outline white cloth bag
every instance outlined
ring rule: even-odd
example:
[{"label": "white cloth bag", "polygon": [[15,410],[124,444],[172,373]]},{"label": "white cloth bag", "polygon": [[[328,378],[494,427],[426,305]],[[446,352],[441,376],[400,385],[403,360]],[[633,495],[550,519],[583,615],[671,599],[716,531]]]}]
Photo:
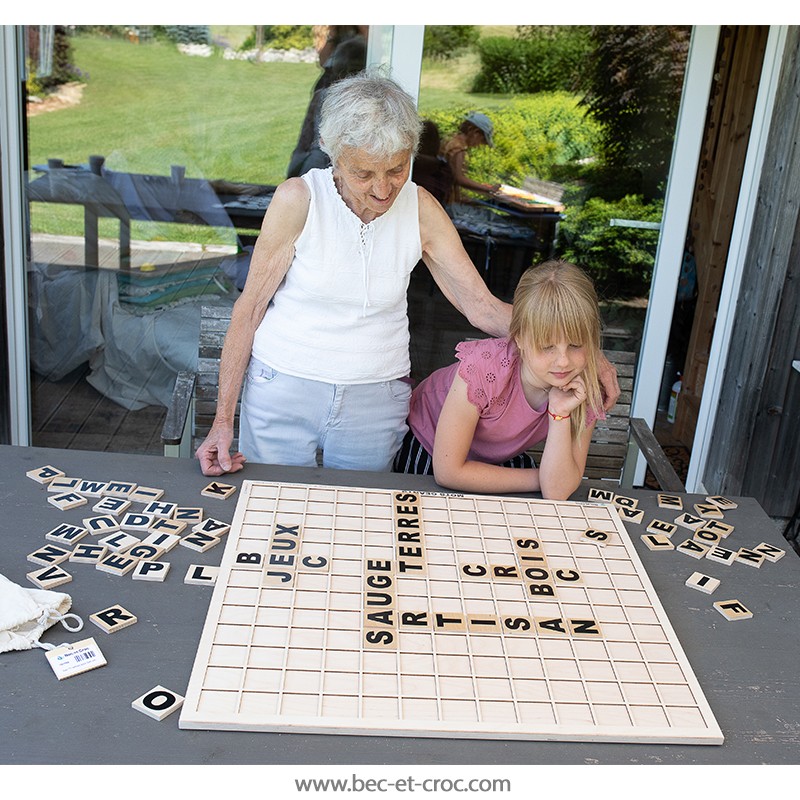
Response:
[{"label": "white cloth bag", "polygon": [[[24,650],[36,647],[51,649],[54,645],[41,644],[39,640],[44,631],[57,622],[61,622],[66,629],[72,632],[80,631],[84,623],[77,615],[67,613],[71,607],[72,601],[69,595],[55,591],[20,587],[0,573],[0,653],[15,650]],[[75,619],[80,624],[76,627],[70,627],[67,623],[67,619]]]}]

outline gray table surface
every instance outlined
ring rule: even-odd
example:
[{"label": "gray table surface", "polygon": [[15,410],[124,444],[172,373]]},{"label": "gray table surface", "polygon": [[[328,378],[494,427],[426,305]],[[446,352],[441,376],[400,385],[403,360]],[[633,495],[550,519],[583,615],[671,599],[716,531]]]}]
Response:
[{"label": "gray table surface", "polygon": [[[643,525],[626,525],[726,739],[722,746],[544,742],[179,730],[179,711],[160,723],[130,708],[132,701],[158,684],[185,693],[212,589],[182,583],[189,564],[219,564],[222,546],[202,554],[177,546],[167,558],[173,566],[165,583],[150,583],[112,576],[82,564],[68,565],[74,581],[58,588],[73,597],[72,611],[88,620],[88,615],[118,602],[138,616],[138,624],[109,636],[88,622],[82,632],[70,634],[58,625],[45,632],[41,641],[57,644],[94,636],[108,660],[107,666],[58,682],[41,649],[0,653],[0,762],[10,764],[414,764],[418,765],[633,764],[797,764],[800,760],[800,560],[753,498],[738,498],[739,508],[726,513],[725,520],[735,525],[735,545],[747,547],[765,541],[787,550],[785,558],[757,569],[738,564],[725,566],[702,562],[702,571],[725,580],[725,598],[736,597],[753,611],[754,619],[728,623],[710,604],[715,599],[683,585],[700,563],[679,553],[650,552],[640,541]],[[80,522],[92,506],[62,512],[47,503],[47,489],[25,476],[29,470],[51,464],[71,476],[95,480],[125,480],[165,489],[164,500],[205,508],[208,515],[231,522],[238,494],[227,500],[202,498],[199,491],[209,483],[195,461],[145,456],[0,446],[3,468],[0,492],[0,573],[19,585],[30,587],[26,574],[36,568],[25,557],[45,542],[44,534],[63,521]],[[396,488],[439,489],[428,477],[251,465],[224,481],[240,486],[244,479]],[[637,498],[647,520],[658,515],[655,491],[635,490],[624,493]],[[703,500],[698,494],[683,498],[689,504]],[[585,499],[587,488],[583,486],[573,499]]]}]

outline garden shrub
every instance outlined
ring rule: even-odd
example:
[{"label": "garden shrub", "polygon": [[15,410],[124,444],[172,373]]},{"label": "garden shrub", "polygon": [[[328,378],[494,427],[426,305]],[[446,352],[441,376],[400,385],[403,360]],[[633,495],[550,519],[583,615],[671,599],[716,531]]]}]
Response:
[{"label": "garden shrub", "polygon": [[540,28],[532,27],[526,38],[488,37],[479,41],[477,47],[480,56],[481,68],[474,81],[473,91],[483,93],[528,93],[562,91],[574,91],[579,82],[579,75],[590,50],[589,28],[585,26],[551,26]]},{"label": "garden shrub", "polygon": [[462,53],[478,42],[480,35],[477,27],[470,25],[460,25],[434,26],[425,26],[423,45],[423,52],[426,57],[442,60],[446,60]]},{"label": "garden shrub", "polygon": [[526,177],[532,176],[542,180],[552,180],[558,166],[589,158],[594,154],[599,134],[598,126],[594,121],[586,117],[575,96],[564,92],[556,92],[515,99],[498,109],[452,108],[425,114],[439,127],[443,141],[456,132],[464,117],[471,110],[485,110],[494,123],[494,148],[480,147],[471,150],[468,159],[468,173],[474,180],[489,183],[500,182],[520,186]]},{"label": "garden shrub", "polygon": [[183,26],[165,26],[165,32],[170,41],[180,44],[212,44],[210,26],[195,26],[185,25]]},{"label": "garden shrub", "polygon": [[646,296],[649,292],[659,234],[659,229],[650,229],[609,225],[611,219],[635,220],[660,223],[663,212],[663,200],[645,203],[640,195],[629,195],[617,201],[608,201],[598,197],[590,198],[583,206],[567,206],[559,232],[559,256],[578,264],[587,270],[594,280],[601,296],[618,298]]},{"label": "garden shrub", "polygon": [[[263,26],[262,36],[263,44],[270,49],[279,50],[287,50],[292,49],[303,50],[314,46],[312,29],[311,25],[274,25],[270,26]],[[246,51],[256,47],[256,35],[255,28],[240,46],[239,50]]]}]

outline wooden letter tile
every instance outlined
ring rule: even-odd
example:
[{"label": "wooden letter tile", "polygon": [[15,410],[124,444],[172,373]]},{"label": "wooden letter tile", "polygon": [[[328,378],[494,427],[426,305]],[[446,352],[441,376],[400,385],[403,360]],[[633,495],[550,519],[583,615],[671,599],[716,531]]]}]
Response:
[{"label": "wooden letter tile", "polygon": [[667,536],[660,534],[646,534],[641,536],[641,539],[650,550],[671,550],[675,547]]},{"label": "wooden letter tile", "polygon": [[568,625],[573,636],[579,637],[602,638],[602,633],[599,625],[595,619],[568,619]]},{"label": "wooden letter tile", "polygon": [[123,530],[145,533],[149,531],[150,526],[153,524],[154,519],[151,515],[147,514],[132,512],[127,512],[121,521],[120,526]]},{"label": "wooden letter tile", "polygon": [[657,519],[653,519],[646,528],[647,532],[652,533],[659,534],[670,537],[678,530],[677,526],[673,523],[663,521]]},{"label": "wooden letter tile", "polygon": [[134,502],[147,503],[160,499],[164,495],[164,490],[160,488],[137,486],[127,497]]},{"label": "wooden letter tile", "polygon": [[27,556],[27,560],[35,564],[47,566],[61,563],[69,558],[71,551],[54,544],[48,544]]},{"label": "wooden letter tile", "polygon": [[754,551],[763,554],[766,559],[771,562],[776,562],[782,558],[787,552],[765,542],[763,542],[751,549]]},{"label": "wooden letter tile", "polygon": [[110,550],[115,553],[122,553],[139,543],[141,540],[134,536],[123,531],[119,531],[99,540],[99,543],[106,546]]},{"label": "wooden letter tile", "polygon": [[41,589],[49,590],[69,582],[72,580],[72,576],[56,565],[52,565],[26,574],[26,578],[31,582]]},{"label": "wooden letter tile", "polygon": [[624,506],[618,506],[617,511],[623,522],[629,522],[639,524],[641,523],[644,517],[644,511],[640,509],[626,507]]},{"label": "wooden letter tile", "polygon": [[698,530],[711,531],[718,534],[722,538],[728,537],[734,530],[734,526],[718,520],[709,520]]},{"label": "wooden letter tile", "polygon": [[162,686],[158,685],[132,702],[131,707],[158,721],[162,720],[180,708],[184,701],[184,697]]},{"label": "wooden letter tile", "polygon": [[600,546],[605,546],[610,539],[612,534],[608,532],[590,528],[585,531],[582,535],[586,540],[594,543]]},{"label": "wooden letter tile", "polygon": [[736,554],[736,561],[757,568],[759,568],[765,560],[764,554],[756,551],[745,548],[740,548]]},{"label": "wooden letter tile", "polygon": [[[472,632],[476,632],[495,633],[500,630],[500,619],[492,615],[480,614],[473,614],[468,616],[467,621],[468,630]],[[405,624],[406,613],[402,614],[400,624]],[[529,621],[529,628],[531,623]]]},{"label": "wooden letter tile", "polygon": [[98,570],[121,576],[126,574],[134,568],[139,560],[119,554],[112,553],[100,561],[95,565]]},{"label": "wooden letter tile", "polygon": [[681,510],[683,507],[682,499],[679,495],[659,494],[658,497],[658,507],[663,508]]},{"label": "wooden letter tile", "polygon": [[142,513],[151,515],[153,518],[169,520],[173,518],[177,505],[176,503],[153,501],[144,506]]},{"label": "wooden letter tile", "polygon": [[204,516],[204,509],[201,507],[178,507],[175,512],[174,519],[177,521],[182,521],[188,524],[195,524],[202,521]]},{"label": "wooden letter tile", "polygon": [[540,634],[545,634],[567,635],[568,631],[562,618],[557,618],[537,617],[534,619],[537,632]]},{"label": "wooden letter tile", "polygon": [[135,490],[136,488],[136,484],[132,482],[112,481],[106,484],[104,495],[120,499],[128,499]]},{"label": "wooden letter tile", "polygon": [[588,500],[593,501],[609,503],[614,503],[615,494],[612,490],[596,488],[590,488],[588,491]]},{"label": "wooden letter tile", "polygon": [[153,561],[143,561],[138,562],[135,567],[132,574],[132,579],[137,580],[155,582],[163,582],[166,578],[171,566],[169,562]]},{"label": "wooden letter tile", "polygon": [[236,486],[216,482],[212,482],[201,491],[202,496],[220,499],[226,499],[236,492]]},{"label": "wooden letter tile", "polygon": [[216,537],[220,537],[227,533],[231,529],[231,524],[212,518],[207,518],[193,527],[192,532],[199,533],[209,534]]},{"label": "wooden letter tile", "polygon": [[63,511],[68,510],[88,503],[86,497],[75,492],[67,492],[62,494],[55,494],[47,498],[49,503]]},{"label": "wooden letter tile", "polygon": [[83,527],[63,523],[45,534],[45,539],[60,544],[73,544],[88,535],[88,531]]},{"label": "wooden letter tile", "polygon": [[685,511],[683,514],[678,516],[674,521],[677,525],[688,528],[692,530],[695,530],[705,525],[707,521],[702,518]]},{"label": "wooden letter tile", "polygon": [[107,551],[107,547],[101,544],[83,543],[79,543],[69,557],[70,562],[96,564],[105,557]]},{"label": "wooden letter tile", "polygon": [[82,481],[82,478],[73,478],[65,476],[60,477],[56,477],[47,484],[47,491],[54,493],[62,493],[70,491],[75,491]]},{"label": "wooden letter tile", "polygon": [[712,593],[717,589],[720,584],[719,580],[699,572],[695,572],[686,580],[685,585],[689,587],[708,594]]},{"label": "wooden letter tile", "polygon": [[120,524],[118,520],[115,516],[109,514],[93,517],[83,519],[83,525],[91,535],[109,534],[120,529]]},{"label": "wooden letter tile", "polygon": [[103,610],[90,615],[88,619],[106,633],[110,634],[134,624],[138,621],[136,616],[120,605],[113,605]]},{"label": "wooden letter tile", "polygon": [[126,551],[126,555],[132,558],[136,558],[144,561],[147,560],[155,560],[165,553],[162,548],[153,545],[140,542],[140,543],[134,545]]},{"label": "wooden letter tile", "polygon": [[57,477],[64,477],[65,473],[52,466],[48,465],[35,469],[26,472],[27,477],[41,484],[48,484]]},{"label": "wooden letter tile", "polygon": [[709,551],[709,546],[697,542],[693,540],[689,539],[676,546],[676,551],[683,553],[697,559],[704,558]]},{"label": "wooden letter tile", "polygon": [[709,549],[705,556],[709,560],[728,565],[732,564],[735,559],[736,561],[736,554],[734,551],[717,546],[716,546]]},{"label": "wooden letter tile", "polygon": [[179,543],[180,545],[199,552],[205,552],[218,544],[222,539],[200,532],[195,532],[181,539]]},{"label": "wooden letter tile", "polygon": [[638,504],[638,500],[637,499],[620,495],[615,495],[613,503],[617,508],[624,508],[633,509],[637,508]]},{"label": "wooden letter tile", "polygon": [[215,584],[219,571],[219,567],[204,565],[191,565],[188,570],[184,578],[184,584],[201,585],[207,585],[212,586]]},{"label": "wooden letter tile", "polygon": [[234,560],[237,569],[242,568],[247,569],[251,569],[260,571],[263,567],[265,563],[265,557],[263,554],[256,552],[246,552],[242,551],[236,553]]},{"label": "wooden letter tile", "polygon": [[728,600],[726,601],[718,601],[713,604],[714,608],[720,612],[726,619],[733,621],[752,618],[752,612],[748,609],[738,600]]},{"label": "wooden letter tile", "polygon": [[91,497],[102,497],[108,484],[103,481],[98,481],[84,480],[78,485],[77,490],[80,494]]},{"label": "wooden letter tile", "polygon": [[102,514],[108,514],[119,515],[124,513],[131,507],[131,501],[126,499],[117,497],[105,496],[93,506],[92,510],[97,513]]},{"label": "wooden letter tile", "polygon": [[176,535],[180,535],[187,526],[187,523],[183,521],[177,521],[173,519],[155,518],[148,530],[153,533],[162,533]]},{"label": "wooden letter tile", "polygon": [[177,545],[180,540],[178,535],[167,533],[160,533],[152,532],[140,542],[144,545],[151,545],[159,548],[165,553],[170,551]]},{"label": "wooden letter tile", "polygon": [[709,496],[705,498],[707,502],[715,505],[721,509],[725,510],[729,510],[738,508],[738,504],[734,501],[723,496]]},{"label": "wooden letter tile", "polygon": [[698,541],[711,546],[717,545],[721,540],[721,536],[715,532],[704,528],[700,528],[694,532],[693,538]]},{"label": "wooden letter tile", "polygon": [[694,505],[694,509],[697,515],[707,519],[722,519],[724,515],[721,509],[716,505],[709,503],[699,503]]}]

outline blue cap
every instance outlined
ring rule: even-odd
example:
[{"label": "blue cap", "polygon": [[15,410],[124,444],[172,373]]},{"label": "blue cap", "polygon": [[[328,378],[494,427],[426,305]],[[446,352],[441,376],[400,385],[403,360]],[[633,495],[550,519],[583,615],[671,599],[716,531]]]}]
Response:
[{"label": "blue cap", "polygon": [[474,125],[482,131],[489,146],[493,148],[493,123],[487,115],[482,113],[473,111],[468,114],[464,120]]}]

